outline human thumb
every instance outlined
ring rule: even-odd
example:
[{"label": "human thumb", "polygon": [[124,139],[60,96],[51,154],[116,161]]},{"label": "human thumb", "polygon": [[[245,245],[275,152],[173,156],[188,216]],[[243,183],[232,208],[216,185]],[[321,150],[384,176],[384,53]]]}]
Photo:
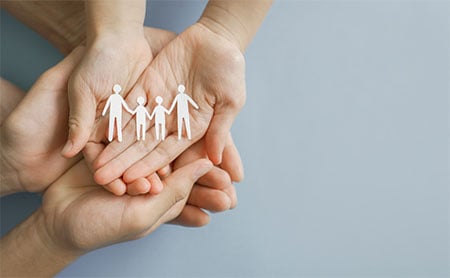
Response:
[{"label": "human thumb", "polygon": [[159,195],[155,196],[154,201],[148,209],[154,213],[156,209],[160,215],[165,214],[165,221],[169,221],[176,217],[180,213],[183,206],[180,206],[180,209],[175,211],[171,211],[170,216],[165,213],[182,201],[186,201],[195,182],[202,176],[212,169],[213,165],[208,159],[199,159],[177,170],[164,180],[165,188]]},{"label": "human thumb", "polygon": [[96,111],[96,100],[92,91],[86,88],[80,89],[81,86],[76,81],[71,79],[69,82],[68,92],[69,108],[69,115],[68,124],[69,132],[67,141],[62,151],[62,155],[68,158],[72,157],[79,153],[84,147],[88,141],[94,124]]},{"label": "human thumb", "polygon": [[216,111],[212,119],[206,134],[205,137],[205,141],[206,151],[209,159],[216,165],[222,164],[222,155],[226,144],[228,139],[228,135],[238,111],[219,107]]}]

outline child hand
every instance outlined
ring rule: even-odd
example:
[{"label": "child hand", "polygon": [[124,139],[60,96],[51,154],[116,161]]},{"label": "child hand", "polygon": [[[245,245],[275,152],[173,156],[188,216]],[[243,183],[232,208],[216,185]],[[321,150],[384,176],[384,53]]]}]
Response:
[{"label": "child hand", "polygon": [[93,131],[99,115],[98,106],[103,104],[111,94],[112,84],[121,84],[123,92],[127,92],[134,84],[151,60],[153,56],[152,51],[147,42],[142,31],[134,31],[126,32],[118,38],[115,34],[103,33],[87,46],[84,56],[72,74],[68,86],[69,101],[70,111],[68,124],[69,126],[69,133],[68,140],[62,152],[64,156],[71,157],[81,151],[88,141]]},{"label": "child hand", "polygon": [[[135,142],[135,121],[130,121],[123,130],[123,142],[114,141],[108,145],[95,161],[93,166],[96,171],[94,177],[98,184],[108,184],[123,176],[123,180],[128,183],[147,176],[171,162],[186,149],[205,135],[205,147],[208,158],[216,164],[221,164],[223,150],[226,143],[228,134],[234,119],[245,102],[245,72],[244,57],[236,44],[232,41],[213,32],[200,23],[196,23],[164,47],[158,54],[139,79],[126,98],[127,103],[134,103],[139,96],[144,96],[148,101],[148,106],[154,106],[153,100],[160,95],[164,100],[163,105],[168,106],[177,94],[177,86],[183,83],[186,87],[186,93],[199,105],[199,109],[190,109],[192,140],[188,140],[183,136],[182,140],[178,140],[176,118],[174,113],[167,117],[166,123],[168,135],[164,141],[158,142],[155,137],[153,127],[148,131],[146,141]],[[123,118],[124,124],[131,116],[125,114]],[[92,146],[91,142],[86,145],[86,150]]]},{"label": "child hand", "polygon": [[[126,192],[134,195],[138,194],[151,193],[156,194],[162,190],[159,179],[156,174],[148,175],[144,178],[136,179],[133,184],[127,192],[127,185],[123,180],[119,178],[109,183],[103,184],[106,189],[116,195],[122,195]],[[102,112],[103,107],[96,107],[94,127],[92,133],[89,138],[89,142],[84,150],[84,155],[89,166],[93,169],[92,165],[94,160],[104,148],[106,143],[105,138],[105,134],[107,134],[107,117],[103,117],[99,114]],[[159,29],[145,27],[144,32],[147,45],[150,47],[152,55],[156,55],[167,43],[175,37],[175,34],[171,32]],[[104,94],[106,99],[102,103],[104,106],[104,102],[111,94],[111,84],[109,84],[108,91]],[[124,113],[124,118],[132,116]],[[123,88],[121,92],[126,92]]]}]

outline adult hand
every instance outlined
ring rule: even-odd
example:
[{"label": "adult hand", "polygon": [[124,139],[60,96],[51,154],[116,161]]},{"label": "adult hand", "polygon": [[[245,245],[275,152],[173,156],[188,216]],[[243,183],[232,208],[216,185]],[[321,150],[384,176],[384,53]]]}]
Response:
[{"label": "adult hand", "polygon": [[[214,167],[197,181],[192,190],[186,205],[180,215],[171,223],[186,226],[201,226],[206,225],[210,219],[209,215],[202,210],[207,210],[211,212],[219,212],[234,208],[237,204],[237,198],[235,188],[233,182],[240,182],[243,178],[243,166],[238,152],[234,144],[230,133],[223,154],[223,164]],[[205,150],[205,140],[203,139],[190,147],[177,158],[173,164],[173,169],[178,169],[198,159],[207,158]]]},{"label": "adult hand", "polygon": [[182,209],[192,186],[195,181],[212,167],[211,162],[207,160],[198,160],[179,169],[164,180],[165,186],[161,194],[154,196],[150,195],[132,196],[126,195],[118,197],[108,192],[94,183],[85,162],[81,161],[70,169],[44,192],[42,207],[26,220],[1,239],[1,274],[7,276],[53,276],[73,261],[78,257],[91,250],[119,242],[140,238],[150,233],[163,223],[173,219]]},{"label": "adult hand", "polygon": [[112,194],[95,184],[84,161],[77,164],[58,180],[45,192],[41,211],[48,234],[56,246],[62,246],[68,250],[86,252],[104,246],[123,241],[140,238],[150,233],[160,225],[175,218],[181,211],[189,195],[191,189],[196,180],[210,170],[212,166],[210,161],[202,159],[189,164],[175,171],[163,180],[164,189],[159,195],[121,196],[116,196]]},{"label": "adult hand", "polygon": [[[197,110],[191,108],[190,115],[191,119],[192,141],[185,138],[178,140],[177,129],[177,120],[175,115],[170,115],[166,123],[168,134],[167,138],[161,142],[157,141],[154,134],[154,127],[148,131],[147,140],[135,142],[135,125],[133,121],[129,122],[124,129],[123,143],[113,142],[109,144],[94,163],[95,179],[99,184],[107,184],[122,176],[125,182],[130,183],[139,178],[144,177],[156,171],[171,162],[186,149],[205,135],[205,146],[209,159],[216,164],[220,164],[222,160],[222,154],[230,128],[235,117],[245,102],[245,68],[243,56],[236,43],[211,31],[201,23],[196,23],[170,42],[163,48],[142,75],[126,98],[128,103],[134,103],[138,96],[143,96],[149,101],[148,106],[153,107],[155,96],[163,96],[165,107],[169,106],[176,95],[178,84],[185,84],[186,92],[201,108]],[[126,122],[130,117],[126,115],[122,121]],[[88,143],[86,149],[93,147]]]},{"label": "adult hand", "polygon": [[1,126],[1,142],[2,174],[7,177],[3,182],[15,187],[5,194],[20,191],[30,191],[35,192],[42,191],[55,180],[80,158],[80,156],[69,159],[62,157],[60,153],[64,145],[67,134],[67,116],[68,112],[67,97],[67,81],[71,72],[80,59],[83,53],[83,48],[78,48],[61,62],[44,73],[32,87],[21,102]]}]

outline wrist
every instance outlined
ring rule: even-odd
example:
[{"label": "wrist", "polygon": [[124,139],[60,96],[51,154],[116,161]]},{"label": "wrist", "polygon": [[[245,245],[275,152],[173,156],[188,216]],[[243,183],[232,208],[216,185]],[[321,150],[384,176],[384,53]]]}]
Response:
[{"label": "wrist", "polygon": [[111,46],[123,43],[130,39],[144,37],[144,29],[143,24],[133,23],[126,23],[117,25],[116,23],[112,24],[104,24],[100,26],[91,27],[87,29],[87,45],[97,44],[100,42],[107,42]]},{"label": "wrist", "polygon": [[79,257],[82,254],[65,249],[57,244],[49,232],[46,223],[45,218],[42,214],[41,209],[39,209],[27,219],[16,227],[0,240],[2,245],[1,254],[2,255],[1,262],[2,273],[6,276],[53,276]]},{"label": "wrist", "polygon": [[145,10],[146,2],[143,0],[139,0],[129,1],[121,0],[99,1],[91,0],[86,2],[86,12],[87,44],[105,36],[109,36],[114,35],[116,38],[116,42],[128,37],[133,34],[143,36],[143,28],[145,16]]},{"label": "wrist", "polygon": [[257,31],[271,5],[272,0],[259,0],[255,1],[251,0],[245,1],[235,1],[209,0],[204,12],[199,21],[213,31],[237,43],[241,52],[243,52]]},{"label": "wrist", "polygon": [[204,27],[210,31],[232,43],[234,45],[243,53],[247,45],[246,45],[245,41],[242,37],[241,33],[242,27],[239,27],[240,24],[237,22],[233,22],[233,20],[218,20],[214,14],[220,14],[224,12],[219,9],[215,10],[210,10],[202,15],[198,22],[200,24]]}]

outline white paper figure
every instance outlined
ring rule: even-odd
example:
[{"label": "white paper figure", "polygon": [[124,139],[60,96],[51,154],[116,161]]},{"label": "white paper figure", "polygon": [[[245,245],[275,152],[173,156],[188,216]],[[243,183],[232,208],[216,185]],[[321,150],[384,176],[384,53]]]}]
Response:
[{"label": "white paper figure", "polygon": [[145,99],[141,96],[137,98],[138,107],[137,105],[136,109],[133,111],[133,115],[135,115],[136,119],[136,132],[137,140],[140,140],[142,133],[142,139],[145,140],[146,130],[146,118],[150,119],[151,121],[151,117],[144,105],[145,103]]},{"label": "white paper figure", "polygon": [[195,109],[199,109],[199,106],[195,103],[193,99],[186,94],[185,93],[185,85],[178,85],[178,94],[175,98],[169,110],[170,114],[177,104],[177,116],[178,136],[178,140],[181,139],[183,123],[184,122],[188,139],[191,140],[191,133],[189,116],[189,109],[188,105],[190,102]]},{"label": "white paper figure", "polygon": [[114,128],[114,123],[116,122],[117,133],[118,141],[122,143],[122,107],[131,114],[133,114],[133,112],[127,105],[120,93],[122,89],[120,85],[117,84],[113,86],[113,90],[114,94],[109,97],[102,113],[104,117],[109,107],[110,114],[109,112],[109,122],[108,139],[110,142],[113,140]]},{"label": "white paper figure", "polygon": [[150,117],[150,119],[152,119],[154,115],[155,119],[155,131],[157,140],[163,140],[165,139],[166,129],[165,118],[165,114],[170,114],[170,113],[163,105],[162,107],[163,98],[157,95],[156,99],[156,103],[158,104],[154,109]]}]

